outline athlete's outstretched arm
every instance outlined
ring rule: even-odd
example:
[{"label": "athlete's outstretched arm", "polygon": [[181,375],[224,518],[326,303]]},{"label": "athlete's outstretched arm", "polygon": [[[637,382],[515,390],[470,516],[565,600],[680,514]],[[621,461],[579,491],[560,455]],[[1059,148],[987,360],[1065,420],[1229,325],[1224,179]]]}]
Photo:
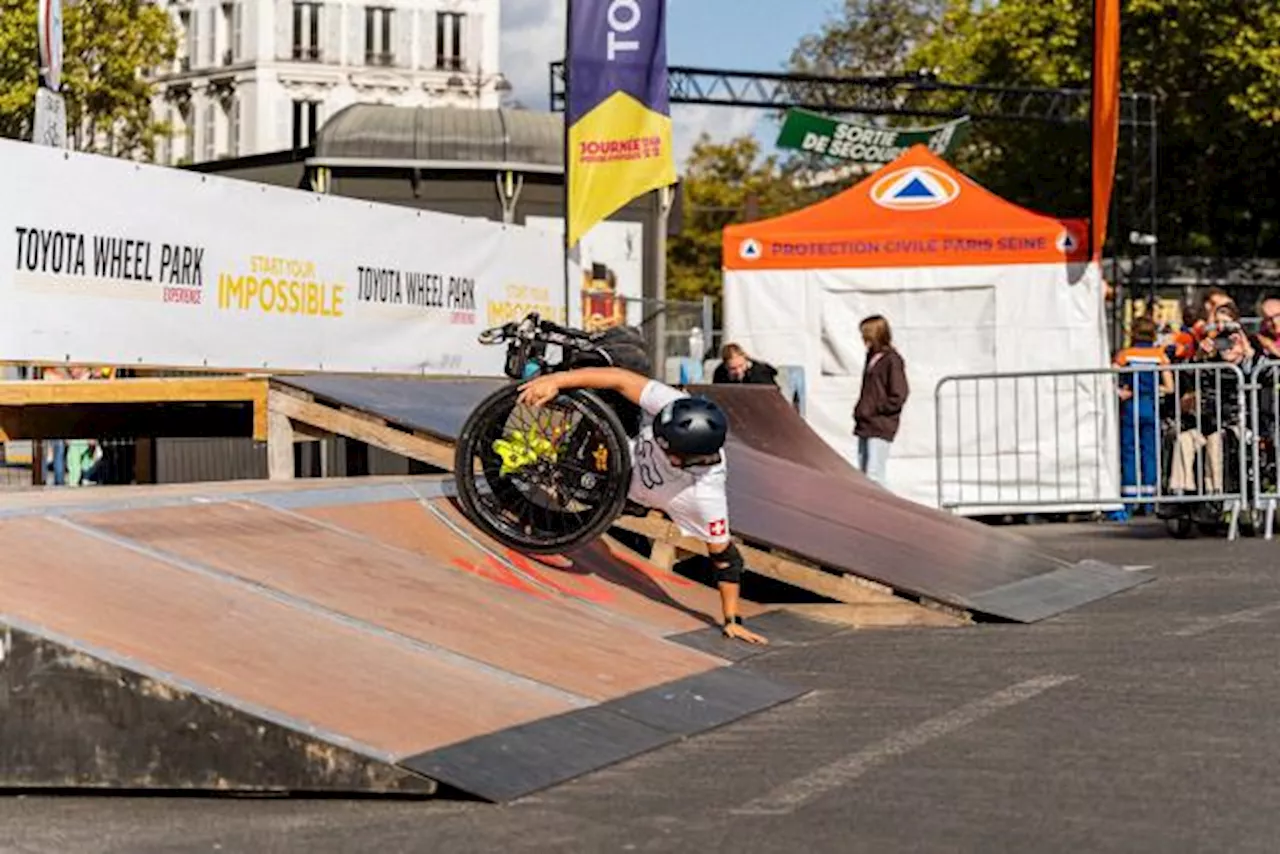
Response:
[{"label": "athlete's outstretched arm", "polygon": [[724,619],[723,632],[728,636],[756,644],[768,644],[768,640],[763,636],[747,628],[741,623],[739,613],[740,585],[741,572],[743,567],[742,556],[731,542],[723,543],[707,543],[708,555],[720,595]]},{"label": "athlete's outstretched arm", "polygon": [[649,380],[646,376],[624,369],[613,367],[590,367],[539,376],[522,385],[520,400],[523,404],[539,406],[551,401],[561,391],[576,388],[583,388],[615,391],[633,403],[639,405],[642,392]]}]

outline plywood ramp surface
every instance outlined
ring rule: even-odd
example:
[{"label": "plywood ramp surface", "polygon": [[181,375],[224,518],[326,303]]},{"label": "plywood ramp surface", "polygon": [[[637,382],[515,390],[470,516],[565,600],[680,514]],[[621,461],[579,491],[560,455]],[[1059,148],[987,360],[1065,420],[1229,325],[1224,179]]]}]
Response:
[{"label": "plywood ramp surface", "polygon": [[[145,670],[192,684],[233,704],[250,706],[302,728],[317,728],[336,741],[390,757],[411,755],[575,709],[572,701],[534,686],[500,678],[217,581],[107,543],[49,520],[22,519],[0,522],[0,609],[4,617],[70,639],[90,653],[145,665]],[[455,697],[468,697],[467,703],[449,702]]]},{"label": "plywood ramp surface", "polygon": [[[578,552],[571,558],[547,563],[509,551],[486,539],[446,510],[438,513],[419,501],[400,501],[375,504],[317,507],[301,511],[310,517],[410,551],[534,599],[557,601],[577,608],[599,619],[615,618],[618,625],[658,636],[707,625],[714,617],[715,611],[693,611],[649,580],[637,569],[622,573],[610,558],[599,555],[603,547],[591,548],[587,560]],[[443,500],[430,502],[434,506],[449,503]]]},{"label": "plywood ramp surface", "polygon": [[716,659],[627,629],[564,601],[541,600],[449,565],[447,535],[414,553],[334,530],[312,520],[259,505],[221,504],[77,516],[75,521],[175,557],[237,577],[492,666],[594,700],[613,698],[711,669],[719,663]]},{"label": "plywood ramp surface", "polygon": [[464,379],[358,376],[335,374],[311,374],[276,378],[276,385],[304,392],[325,403],[364,411],[406,428],[431,434],[447,440],[456,438],[469,414],[488,395],[509,382],[499,378],[468,378]]},{"label": "plywood ramp surface", "polygon": [[[444,499],[436,499],[429,502],[434,511],[488,552],[499,555],[526,578],[548,579],[567,595],[577,596],[607,609],[650,624],[663,635],[718,624],[721,616],[718,592],[662,569],[607,537],[565,555],[534,557],[517,554],[481,532],[464,517],[454,502]],[[742,608],[744,615],[751,616],[761,611],[758,605],[744,601]]]}]

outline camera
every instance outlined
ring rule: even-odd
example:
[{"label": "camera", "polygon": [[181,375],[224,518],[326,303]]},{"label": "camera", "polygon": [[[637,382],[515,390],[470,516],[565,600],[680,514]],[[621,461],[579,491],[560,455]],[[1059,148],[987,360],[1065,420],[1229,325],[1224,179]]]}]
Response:
[{"label": "camera", "polygon": [[1210,333],[1213,337],[1215,349],[1220,352],[1230,349],[1233,345],[1233,336],[1244,331],[1243,327],[1238,322],[1228,321],[1210,327]]}]

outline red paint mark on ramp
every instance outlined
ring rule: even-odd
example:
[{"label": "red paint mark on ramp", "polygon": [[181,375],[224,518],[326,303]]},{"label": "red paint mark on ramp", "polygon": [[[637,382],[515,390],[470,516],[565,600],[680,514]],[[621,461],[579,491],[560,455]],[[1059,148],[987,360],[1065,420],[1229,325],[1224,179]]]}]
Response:
[{"label": "red paint mark on ramp", "polygon": [[[569,573],[557,574],[559,578],[564,579],[564,583],[550,577],[534,566],[531,560],[516,552],[507,548],[504,555],[516,568],[568,596],[600,604],[614,602],[614,593],[592,576],[586,576]],[[569,566],[574,565],[569,560]]]},{"label": "red paint mark on ramp", "polygon": [[455,567],[469,573],[545,600],[551,598],[550,594],[530,584],[509,568],[491,556],[486,556],[485,565],[476,564],[456,557],[452,562]]}]

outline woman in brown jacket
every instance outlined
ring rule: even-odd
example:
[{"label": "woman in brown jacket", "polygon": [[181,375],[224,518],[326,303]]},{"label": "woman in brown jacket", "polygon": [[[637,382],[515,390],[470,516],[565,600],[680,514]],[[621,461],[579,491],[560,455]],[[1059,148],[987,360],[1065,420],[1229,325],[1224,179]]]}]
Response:
[{"label": "woman in brown jacket", "polygon": [[889,324],[882,316],[874,315],[863,320],[859,327],[868,353],[859,399],[854,409],[855,435],[858,441],[858,466],[868,478],[883,486],[887,484],[885,474],[891,445],[899,429],[901,413],[909,394],[903,359],[893,346]]}]

